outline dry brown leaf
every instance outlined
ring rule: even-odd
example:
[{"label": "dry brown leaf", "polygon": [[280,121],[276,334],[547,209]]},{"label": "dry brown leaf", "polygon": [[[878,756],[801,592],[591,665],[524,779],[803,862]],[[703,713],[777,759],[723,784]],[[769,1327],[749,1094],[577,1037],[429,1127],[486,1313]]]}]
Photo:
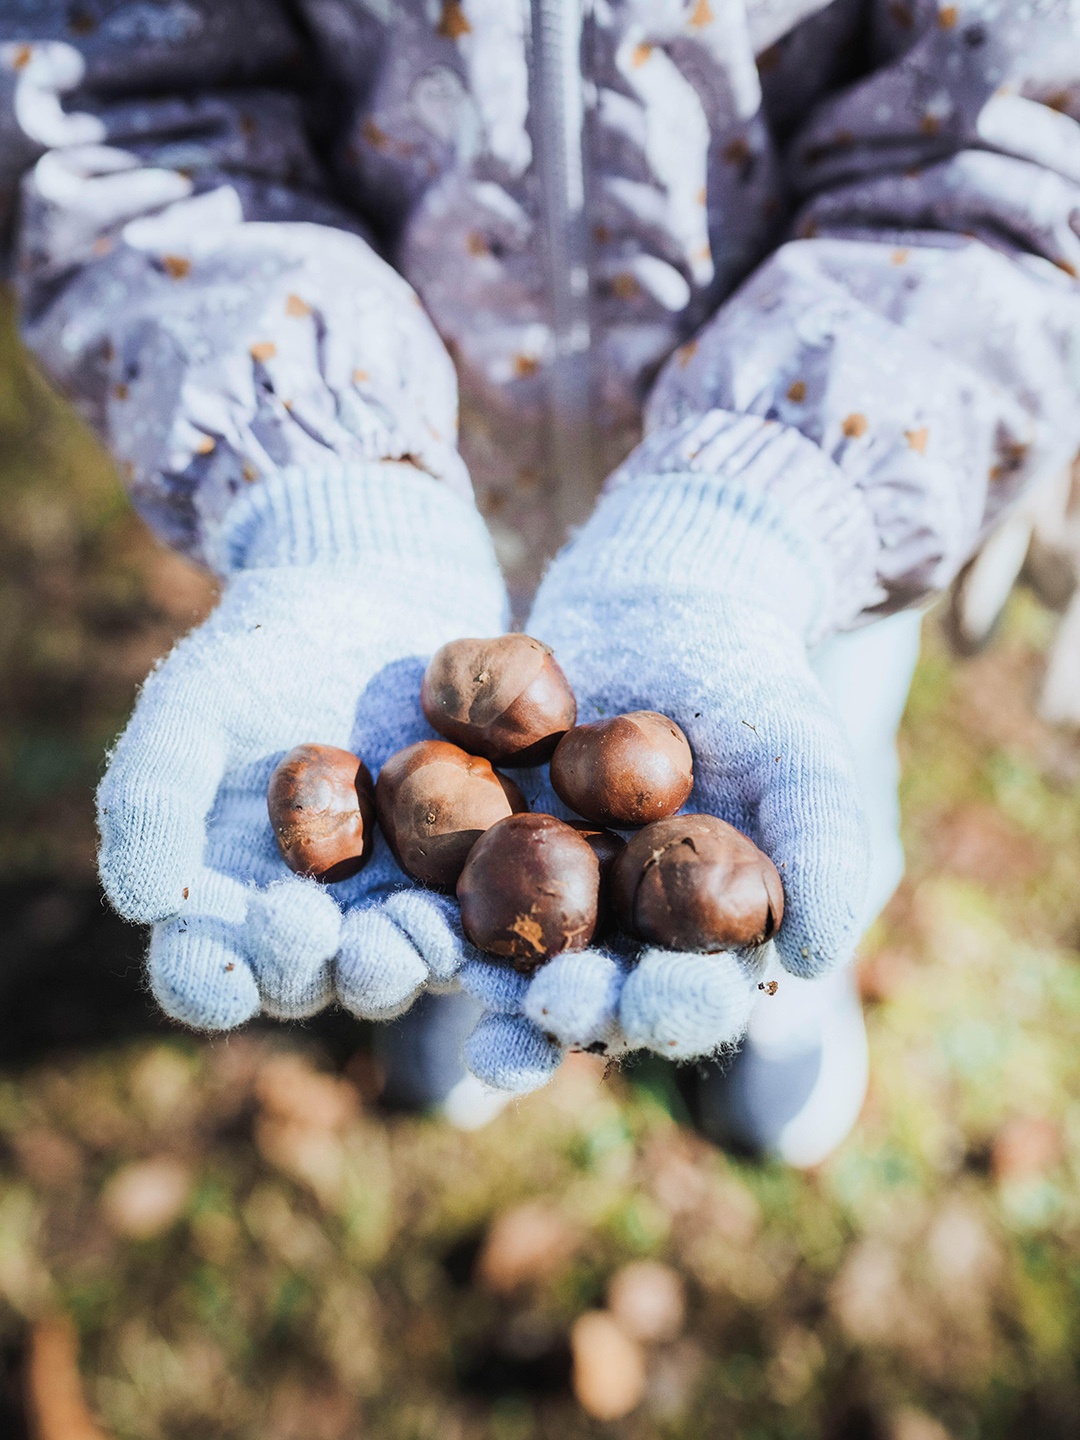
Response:
[{"label": "dry brown leaf", "polygon": [[683,1279],[672,1267],[657,1261],[642,1260],[625,1264],[612,1278],[608,1291],[608,1306],[612,1315],[626,1334],[643,1343],[659,1343],[673,1341],[682,1330],[685,1320],[686,1299]]},{"label": "dry brown leaf", "polygon": [[1034,1178],[1045,1174],[1057,1164],[1062,1154],[1062,1138],[1059,1126],[1046,1119],[1020,1116],[1008,1121],[994,1138],[992,1146],[992,1166],[995,1177],[1000,1182]]},{"label": "dry brown leaf", "polygon": [[255,1084],[256,1094],[264,1111],[278,1120],[294,1123],[304,1130],[336,1132],[343,1128],[359,1114],[359,1097],[356,1088],[346,1081],[316,1070],[298,1055],[282,1053],[271,1057],[260,1067]]},{"label": "dry brown leaf", "polygon": [[644,1353],[639,1343],[626,1334],[607,1311],[591,1311],[579,1316],[572,1327],[571,1344],[573,1359],[573,1389],[578,1402],[588,1414],[599,1420],[608,1421],[618,1419],[630,1413],[643,1399],[646,1379]]},{"label": "dry brown leaf", "polygon": [[992,889],[1030,879],[1045,869],[1046,860],[1045,851],[1038,838],[1017,828],[994,806],[984,802],[969,802],[949,813],[939,822],[935,837],[935,848],[943,866],[953,873]]},{"label": "dry brown leaf", "polygon": [[888,1440],[951,1440],[950,1433],[940,1422],[922,1410],[907,1406],[903,1406],[890,1417],[887,1433]]},{"label": "dry brown leaf", "polygon": [[27,1416],[32,1440],[107,1440],[105,1433],[94,1420],[86,1401],[78,1365],[78,1340],[73,1324],[66,1316],[53,1316],[39,1320],[31,1329],[26,1363],[25,1382]]},{"label": "dry brown leaf", "polygon": [[47,1190],[68,1188],[76,1184],[82,1176],[83,1168],[82,1152],[71,1140],[54,1130],[38,1127],[14,1132],[10,1138],[21,1170],[37,1185]]},{"label": "dry brown leaf", "polygon": [[162,1234],[174,1224],[183,1210],[191,1190],[192,1178],[187,1167],[171,1157],[163,1156],[128,1164],[115,1174],[105,1187],[101,1199],[102,1210],[109,1225],[117,1233],[131,1239],[150,1239]]},{"label": "dry brown leaf", "polygon": [[478,1262],[478,1277],[481,1285],[496,1294],[508,1294],[525,1285],[537,1285],[550,1280],[568,1264],[579,1238],[576,1229],[558,1210],[539,1202],[528,1202],[498,1216],[490,1228]]}]

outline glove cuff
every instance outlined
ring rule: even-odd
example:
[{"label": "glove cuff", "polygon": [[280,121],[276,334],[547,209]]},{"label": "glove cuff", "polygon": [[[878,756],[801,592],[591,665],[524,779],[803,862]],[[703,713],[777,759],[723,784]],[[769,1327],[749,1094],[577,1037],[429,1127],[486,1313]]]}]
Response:
[{"label": "glove cuff", "polygon": [[650,586],[672,592],[704,589],[770,612],[794,629],[809,646],[852,618],[841,612],[840,579],[865,602],[873,588],[871,558],[878,547],[863,534],[865,517],[858,511],[842,511],[833,503],[835,466],[820,450],[795,431],[759,418],[714,411],[687,424],[649,436],[613,475],[594,515],[555,564],[560,588],[591,576],[593,589],[600,578],[607,588]]},{"label": "glove cuff", "polygon": [[488,529],[473,505],[407,461],[357,462],[330,460],[319,466],[286,467],[245,491],[229,511],[220,539],[220,569],[225,573],[258,568],[376,564],[381,568],[444,577],[448,569],[461,571],[472,588],[489,583],[502,592],[502,581]]},{"label": "glove cuff", "polygon": [[599,584],[609,594],[647,589],[673,595],[701,591],[728,596],[753,609],[763,609],[778,617],[809,645],[821,636],[829,598],[827,576],[813,545],[789,527],[786,518],[768,498],[742,484],[697,474],[673,472],[640,478],[605,498],[588,524],[555,563],[549,577],[563,596],[583,589],[594,594]]}]

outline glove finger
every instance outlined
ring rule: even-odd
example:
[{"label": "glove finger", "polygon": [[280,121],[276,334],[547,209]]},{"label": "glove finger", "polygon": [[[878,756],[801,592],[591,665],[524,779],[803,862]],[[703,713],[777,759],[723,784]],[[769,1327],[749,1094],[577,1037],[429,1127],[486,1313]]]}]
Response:
[{"label": "glove finger", "polygon": [[420,953],[405,931],[378,907],[355,909],[345,916],[341,928],[340,946],[334,967],[334,984],[337,998],[344,1007],[360,1018],[389,1019],[403,1012],[428,981],[429,971]]},{"label": "glove finger", "polygon": [[627,1046],[636,1049],[650,1049],[670,1059],[685,1059],[709,1055],[738,1040],[745,1031],[766,961],[767,947],[756,950],[703,955],[648,949],[628,976],[621,992],[619,1017]]},{"label": "glove finger", "polygon": [[172,1017],[196,1029],[223,1030],[240,1025],[260,1010],[260,1000],[257,983],[245,955],[244,920],[250,894],[248,888],[222,873],[203,868],[190,882],[180,913],[154,925],[151,936],[148,963],[151,990],[162,1009]]},{"label": "glove finger", "polygon": [[506,1015],[520,1014],[529,982],[528,978],[506,963],[478,958],[467,960],[459,969],[458,978],[462,987],[482,1002],[487,1010]]},{"label": "glove finger", "polygon": [[[774,697],[757,713],[753,727],[730,727],[722,737],[694,752],[706,756],[692,803],[721,815],[756,840],[777,866],[784,891],[784,919],[774,940],[782,963],[791,972],[807,979],[848,961],[860,931],[868,878],[869,848],[861,801],[847,739],[821,696],[796,702],[793,694],[790,711],[785,716]],[[709,762],[712,755],[723,757],[719,764]]]},{"label": "glove finger", "polygon": [[785,892],[785,915],[775,943],[787,969],[807,979],[848,960],[858,937],[868,877],[869,847],[849,739],[801,654],[791,648],[777,651],[773,666],[756,664],[754,655],[730,646],[724,674],[680,717],[695,756],[695,785],[689,808],[717,814],[753,838],[777,865]]},{"label": "glove finger", "polygon": [[758,823],[762,845],[779,869],[785,897],[784,918],[774,942],[785,969],[803,978],[811,978],[849,961],[863,922],[869,871],[870,848],[860,793],[847,760],[847,741],[832,726],[822,727],[812,743],[804,741],[799,753],[782,759],[759,804]]},{"label": "glove finger", "polygon": [[264,1011],[280,1019],[306,1018],[324,1008],[334,997],[333,961],[340,942],[342,915],[327,889],[311,880],[289,877],[250,897],[244,932],[245,947],[251,969],[256,977]]},{"label": "glove finger", "polygon": [[99,864],[105,890],[116,911],[129,920],[149,923],[182,911],[185,890],[191,889],[204,865],[205,823],[225,767],[224,729],[215,686],[203,682],[189,670],[167,664],[148,678],[131,720],[116,747],[96,797],[101,844]]},{"label": "glove finger", "polygon": [[519,1015],[496,1013],[485,1016],[465,1042],[464,1055],[467,1068],[476,1078],[493,1089],[521,1095],[539,1088],[551,1080],[563,1057],[563,1051],[554,1044],[530,1021]]},{"label": "glove finger", "polygon": [[617,1040],[619,1000],[626,973],[612,956],[596,950],[560,954],[542,968],[528,986],[523,999],[523,1012],[540,1030],[566,1048],[603,1048]]},{"label": "glove finger", "polygon": [[413,887],[398,890],[380,903],[379,908],[382,914],[393,921],[406,934],[422,957],[433,979],[442,984],[450,982],[468,958],[479,959],[479,954],[465,938],[461,928],[459,908],[454,898]]}]

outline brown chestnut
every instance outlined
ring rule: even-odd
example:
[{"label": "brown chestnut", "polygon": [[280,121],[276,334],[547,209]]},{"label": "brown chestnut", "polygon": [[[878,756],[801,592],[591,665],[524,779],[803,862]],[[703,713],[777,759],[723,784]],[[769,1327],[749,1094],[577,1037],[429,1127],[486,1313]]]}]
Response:
[{"label": "brown chestnut", "polygon": [[615,860],[625,847],[626,842],[618,834],[583,820],[571,820],[567,823],[585,839],[596,855],[600,865],[602,876],[606,874]]},{"label": "brown chestnut", "polygon": [[517,814],[494,825],[474,846],[457,883],[463,929],[471,942],[486,953],[510,959],[515,968],[529,975],[558,953],[587,948],[594,935],[598,917],[600,862],[588,840],[567,823],[545,814]]},{"label": "brown chestnut", "polygon": [[562,735],[576,722],[576,700],[550,649],[531,637],[515,633],[489,639],[462,639],[445,644],[432,658],[423,677],[420,700],[424,715],[436,731],[468,751],[507,766],[536,765],[548,759]]},{"label": "brown chestnut", "polygon": [[366,766],[354,753],[335,747],[316,744],[302,744],[289,751],[274,769],[268,785],[267,802],[269,816],[282,858],[293,872],[332,884],[356,874],[369,859],[374,838],[375,810],[371,776]]},{"label": "brown chestnut", "polygon": [[633,836],[612,869],[612,898],[619,925],[632,935],[672,950],[708,952],[764,943],[774,935],[783,917],[784,899],[780,876],[774,864],[750,839],[720,819],[706,814],[675,816],[651,824]]},{"label": "brown chestnut", "polygon": [[586,840],[596,855],[600,865],[600,891],[597,936],[604,936],[615,929],[611,896],[611,873],[615,861],[625,848],[626,842],[616,833],[582,820],[570,820],[569,824]]},{"label": "brown chestnut", "polygon": [[486,759],[469,754],[447,741],[429,740],[410,745],[389,758],[380,771],[375,792],[380,826],[400,867],[415,879],[438,888],[453,888],[472,846],[492,824],[528,807],[517,785],[497,773]]},{"label": "brown chestnut", "polygon": [[623,827],[642,826],[671,815],[685,803],[693,787],[692,754],[682,729],[667,717],[653,711],[637,711],[574,727],[560,740],[550,762],[550,780],[557,794],[572,810],[599,825]]}]

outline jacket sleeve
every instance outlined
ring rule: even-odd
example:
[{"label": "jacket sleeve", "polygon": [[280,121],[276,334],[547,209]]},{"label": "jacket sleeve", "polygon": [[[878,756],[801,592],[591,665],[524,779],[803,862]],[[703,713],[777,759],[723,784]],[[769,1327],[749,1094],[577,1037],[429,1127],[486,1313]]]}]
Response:
[{"label": "jacket sleeve", "polygon": [[228,568],[230,520],[239,495],[273,471],[336,459],[346,463],[405,458],[468,495],[469,480],[456,450],[456,384],[451,361],[410,288],[377,254],[358,219],[334,200],[310,147],[301,102],[291,89],[259,83],[201,85],[198,67],[146,98],[132,98],[119,86],[94,88],[84,55],[66,42],[0,45],[6,178],[22,170],[12,249],[23,335],[53,380],[73,399],[107,443],[142,514],[165,540],[219,571]]},{"label": "jacket sleeve", "polygon": [[719,474],[732,490],[764,491],[817,552],[827,595],[811,631],[819,636],[919,601],[945,586],[1019,491],[1066,463],[1080,446],[1080,246],[1075,219],[1080,210],[1080,36],[1080,25],[1064,4],[1051,3],[1029,13],[976,0],[938,6],[933,0],[880,4],[874,18],[877,69],[819,104],[792,139],[786,160],[801,205],[792,239],[773,253],[662,371],[648,407],[646,439],[612,480],[615,485],[644,472],[699,470]]}]

